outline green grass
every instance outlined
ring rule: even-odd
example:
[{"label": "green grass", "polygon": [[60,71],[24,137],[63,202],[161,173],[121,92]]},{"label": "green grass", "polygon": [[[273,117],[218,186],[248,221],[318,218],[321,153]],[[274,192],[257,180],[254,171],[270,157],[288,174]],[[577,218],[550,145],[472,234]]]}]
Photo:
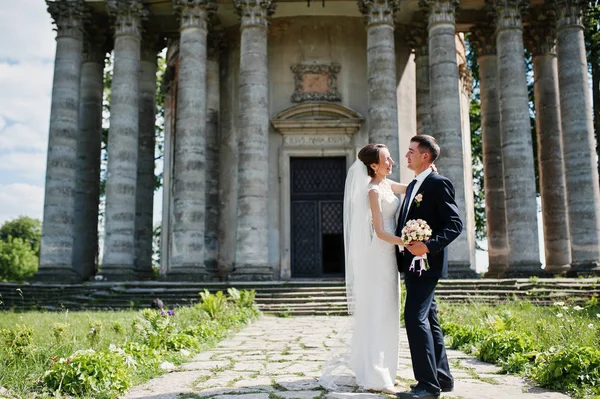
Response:
[{"label": "green grass", "polygon": [[481,360],[499,364],[504,372],[524,375],[543,387],[566,392],[578,398],[600,397],[600,305],[593,299],[584,307],[561,302],[557,302],[550,306],[538,306],[526,301],[515,301],[497,305],[492,305],[473,303],[459,304],[440,304],[440,319],[446,338],[448,346],[454,349],[460,349],[473,354]]},{"label": "green grass", "polygon": [[[36,311],[17,313],[10,311],[0,312],[0,386],[19,397],[28,397],[39,395],[49,397],[54,394],[54,389],[50,389],[44,375],[50,370],[64,376],[70,361],[61,363],[60,359],[71,359],[77,351],[93,349],[97,353],[107,354],[107,359],[115,355],[115,346],[126,350],[127,354],[136,361],[136,369],[123,367],[109,376],[102,358],[93,359],[86,365],[93,375],[97,370],[107,374],[107,380],[122,378],[125,386],[133,386],[162,373],[159,365],[163,362],[180,364],[194,354],[213,346],[230,332],[236,330],[258,315],[255,306],[249,303],[240,306],[238,301],[230,300],[219,305],[211,304],[210,313],[205,310],[202,302],[192,307],[177,308],[171,317],[149,309],[142,311],[128,311],[42,312]],[[93,392],[86,391],[76,397],[115,398],[120,392],[101,390]]]}]

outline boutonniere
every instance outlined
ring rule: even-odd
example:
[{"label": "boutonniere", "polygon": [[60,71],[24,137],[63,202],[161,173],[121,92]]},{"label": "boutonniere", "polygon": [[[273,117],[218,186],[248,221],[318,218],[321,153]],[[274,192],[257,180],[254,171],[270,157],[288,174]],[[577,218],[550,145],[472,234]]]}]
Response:
[{"label": "boutonniere", "polygon": [[423,195],[421,194],[415,195],[414,202],[417,207],[419,207],[423,198]]}]

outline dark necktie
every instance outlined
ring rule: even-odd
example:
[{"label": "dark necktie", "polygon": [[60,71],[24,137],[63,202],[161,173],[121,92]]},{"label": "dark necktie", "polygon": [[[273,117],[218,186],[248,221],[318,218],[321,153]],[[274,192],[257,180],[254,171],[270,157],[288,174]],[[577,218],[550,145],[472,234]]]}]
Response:
[{"label": "dark necktie", "polygon": [[412,194],[413,189],[417,181],[415,178],[408,186],[406,192],[402,210],[401,215],[399,227],[400,231],[403,228],[406,222],[407,214],[409,209],[411,196]]}]

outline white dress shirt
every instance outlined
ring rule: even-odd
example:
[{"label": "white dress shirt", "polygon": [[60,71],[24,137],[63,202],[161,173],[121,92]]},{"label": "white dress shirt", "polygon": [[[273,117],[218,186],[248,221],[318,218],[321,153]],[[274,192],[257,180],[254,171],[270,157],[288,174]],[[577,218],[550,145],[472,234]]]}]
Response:
[{"label": "white dress shirt", "polygon": [[432,168],[428,168],[415,177],[416,181],[416,182],[411,193],[410,201],[407,210],[407,214],[415,198],[422,183],[426,178],[432,172]]}]

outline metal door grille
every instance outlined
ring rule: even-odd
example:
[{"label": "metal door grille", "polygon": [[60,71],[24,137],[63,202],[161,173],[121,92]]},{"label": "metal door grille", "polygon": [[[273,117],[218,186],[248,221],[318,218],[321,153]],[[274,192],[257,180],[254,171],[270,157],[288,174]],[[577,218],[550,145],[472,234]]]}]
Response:
[{"label": "metal door grille", "polygon": [[291,178],[291,215],[292,241],[291,249],[292,277],[321,277],[325,275],[341,275],[343,271],[343,197],[346,168],[345,158],[341,157],[330,158],[291,158],[290,162]]}]

